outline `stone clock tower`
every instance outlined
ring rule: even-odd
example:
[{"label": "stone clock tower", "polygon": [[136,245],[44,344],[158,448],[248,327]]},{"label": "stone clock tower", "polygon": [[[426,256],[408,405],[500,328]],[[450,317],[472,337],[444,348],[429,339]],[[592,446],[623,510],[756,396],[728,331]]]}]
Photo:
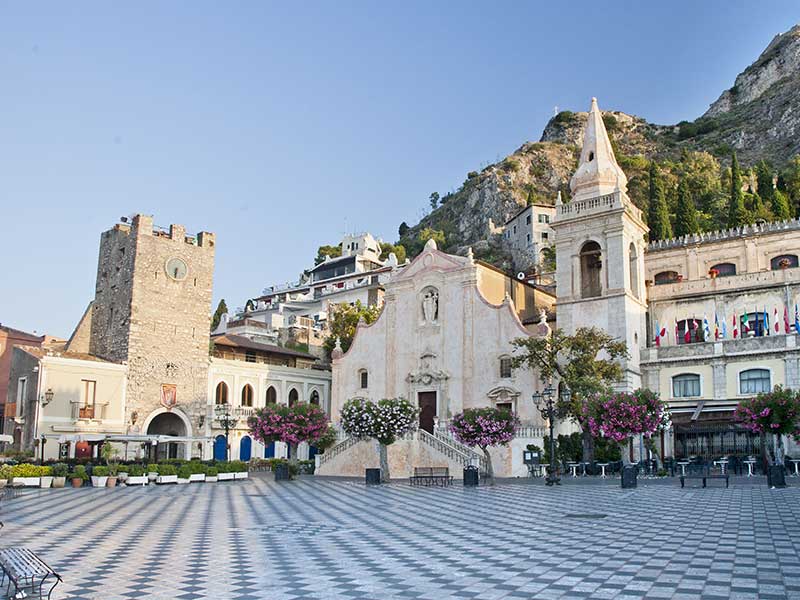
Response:
[{"label": "stone clock tower", "polygon": [[639,365],[640,349],[646,345],[646,301],[644,281],[645,234],[649,231],[640,211],[627,196],[627,177],[617,163],[597,102],[593,97],[584,134],[583,146],[578,167],[570,182],[572,201],[562,204],[557,202],[556,215],[552,223],[556,241],[557,318],[559,327],[571,334],[581,327],[597,326],[627,344],[629,357],[623,364],[626,379],[618,386],[629,391],[641,386],[641,376]]},{"label": "stone clock tower", "polygon": [[171,225],[167,231],[154,228],[152,216],[136,215],[131,224],[118,224],[101,235],[95,297],[92,309],[90,354],[116,362],[128,362],[126,393],[126,422],[131,432],[188,436],[198,433],[200,416],[205,414],[209,357],[209,339],[215,245],[214,233],[201,232],[195,236],[187,236],[183,226]]}]

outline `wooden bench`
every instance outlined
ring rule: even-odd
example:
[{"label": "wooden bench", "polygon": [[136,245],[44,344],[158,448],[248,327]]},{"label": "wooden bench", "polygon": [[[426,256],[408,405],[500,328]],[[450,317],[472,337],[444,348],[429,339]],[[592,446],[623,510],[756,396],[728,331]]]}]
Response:
[{"label": "wooden bench", "polygon": [[449,475],[449,467],[414,467],[414,474],[410,479],[410,485],[424,485],[428,486],[433,485],[447,486],[451,484],[453,480],[453,476]]},{"label": "wooden bench", "polygon": [[707,488],[707,479],[724,479],[727,489],[729,486],[729,478],[728,474],[711,474],[710,470],[707,466],[701,465],[687,465],[686,470],[686,474],[679,476],[681,487],[685,487],[685,480],[690,479],[698,479],[702,481],[702,487]]},{"label": "wooden bench", "polygon": [[[1,582],[8,578],[6,597],[20,598],[35,597],[49,599],[54,589],[63,580],[59,575],[31,550],[21,547],[0,548],[0,569],[2,569],[2,577]],[[10,593],[12,584],[14,588],[13,597]],[[45,586],[49,586],[45,597]]]}]

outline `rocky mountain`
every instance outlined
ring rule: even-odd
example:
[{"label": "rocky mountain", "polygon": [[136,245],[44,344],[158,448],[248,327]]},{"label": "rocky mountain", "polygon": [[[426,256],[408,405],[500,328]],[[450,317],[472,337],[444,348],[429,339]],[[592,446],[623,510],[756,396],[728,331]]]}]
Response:
[{"label": "rocky mountain", "polygon": [[[646,209],[646,171],[650,160],[657,160],[662,167],[669,184],[689,170],[692,177],[718,181],[734,150],[741,163],[748,168],[763,158],[780,171],[800,150],[800,29],[799,25],[775,37],[755,62],[738,75],[732,88],[722,93],[705,114],[692,122],[684,121],[675,125],[655,125],[642,118],[616,111],[604,112],[604,121],[619,161],[629,178],[629,194],[641,208]],[[513,265],[496,234],[507,220],[529,203],[553,203],[559,189],[566,193],[569,178],[576,165],[587,113],[563,111],[551,119],[538,142],[528,142],[500,162],[470,173],[457,192],[444,196],[440,206],[403,234],[400,240],[414,255],[417,246],[433,233],[442,232],[447,250],[461,252],[472,245],[477,256],[506,267]],[[709,190],[698,209],[706,210],[705,227],[719,227],[718,201]]]}]

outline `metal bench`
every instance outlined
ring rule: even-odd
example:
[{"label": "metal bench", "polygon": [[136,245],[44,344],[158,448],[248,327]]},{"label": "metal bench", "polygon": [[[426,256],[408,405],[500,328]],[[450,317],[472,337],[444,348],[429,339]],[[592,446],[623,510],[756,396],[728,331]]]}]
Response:
[{"label": "metal bench", "polygon": [[414,467],[414,474],[409,480],[411,485],[424,485],[428,486],[433,485],[447,486],[452,483],[453,477],[449,473],[449,467]]},{"label": "metal bench", "polygon": [[[22,547],[8,547],[0,550],[0,569],[2,569],[2,578],[0,584],[7,578],[6,597],[25,598],[30,596],[49,599],[54,589],[62,580],[61,576],[50,567],[30,549]],[[13,596],[10,595],[12,584],[14,589]],[[50,587],[45,595],[46,586]]]},{"label": "metal bench", "polygon": [[729,476],[727,473],[723,474],[712,474],[708,466],[702,465],[687,465],[686,469],[686,473],[679,476],[681,487],[685,487],[685,480],[690,479],[697,479],[702,480],[702,487],[707,488],[707,479],[724,479],[727,489],[729,486]]}]

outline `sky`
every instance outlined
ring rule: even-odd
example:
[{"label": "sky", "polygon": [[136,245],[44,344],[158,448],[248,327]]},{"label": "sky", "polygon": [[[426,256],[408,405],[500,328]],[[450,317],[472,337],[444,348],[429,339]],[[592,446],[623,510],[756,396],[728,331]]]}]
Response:
[{"label": "sky", "polygon": [[622,110],[664,125],[698,117],[775,36],[800,21],[800,5],[795,1],[748,2],[727,0],[700,2],[448,2],[268,1],[0,2],[0,323],[67,338],[93,296],[100,233],[128,214],[153,214],[157,225],[184,224],[190,233],[206,229],[217,234],[214,304],[222,297],[232,309],[272,284],[294,281],[313,261],[318,245],[338,243],[344,231],[365,231],[394,242],[400,222],[416,223],[434,190],[443,195],[459,187],[468,172],[506,156],[528,140],[537,140],[555,108],[586,111],[593,95],[606,110]]}]

